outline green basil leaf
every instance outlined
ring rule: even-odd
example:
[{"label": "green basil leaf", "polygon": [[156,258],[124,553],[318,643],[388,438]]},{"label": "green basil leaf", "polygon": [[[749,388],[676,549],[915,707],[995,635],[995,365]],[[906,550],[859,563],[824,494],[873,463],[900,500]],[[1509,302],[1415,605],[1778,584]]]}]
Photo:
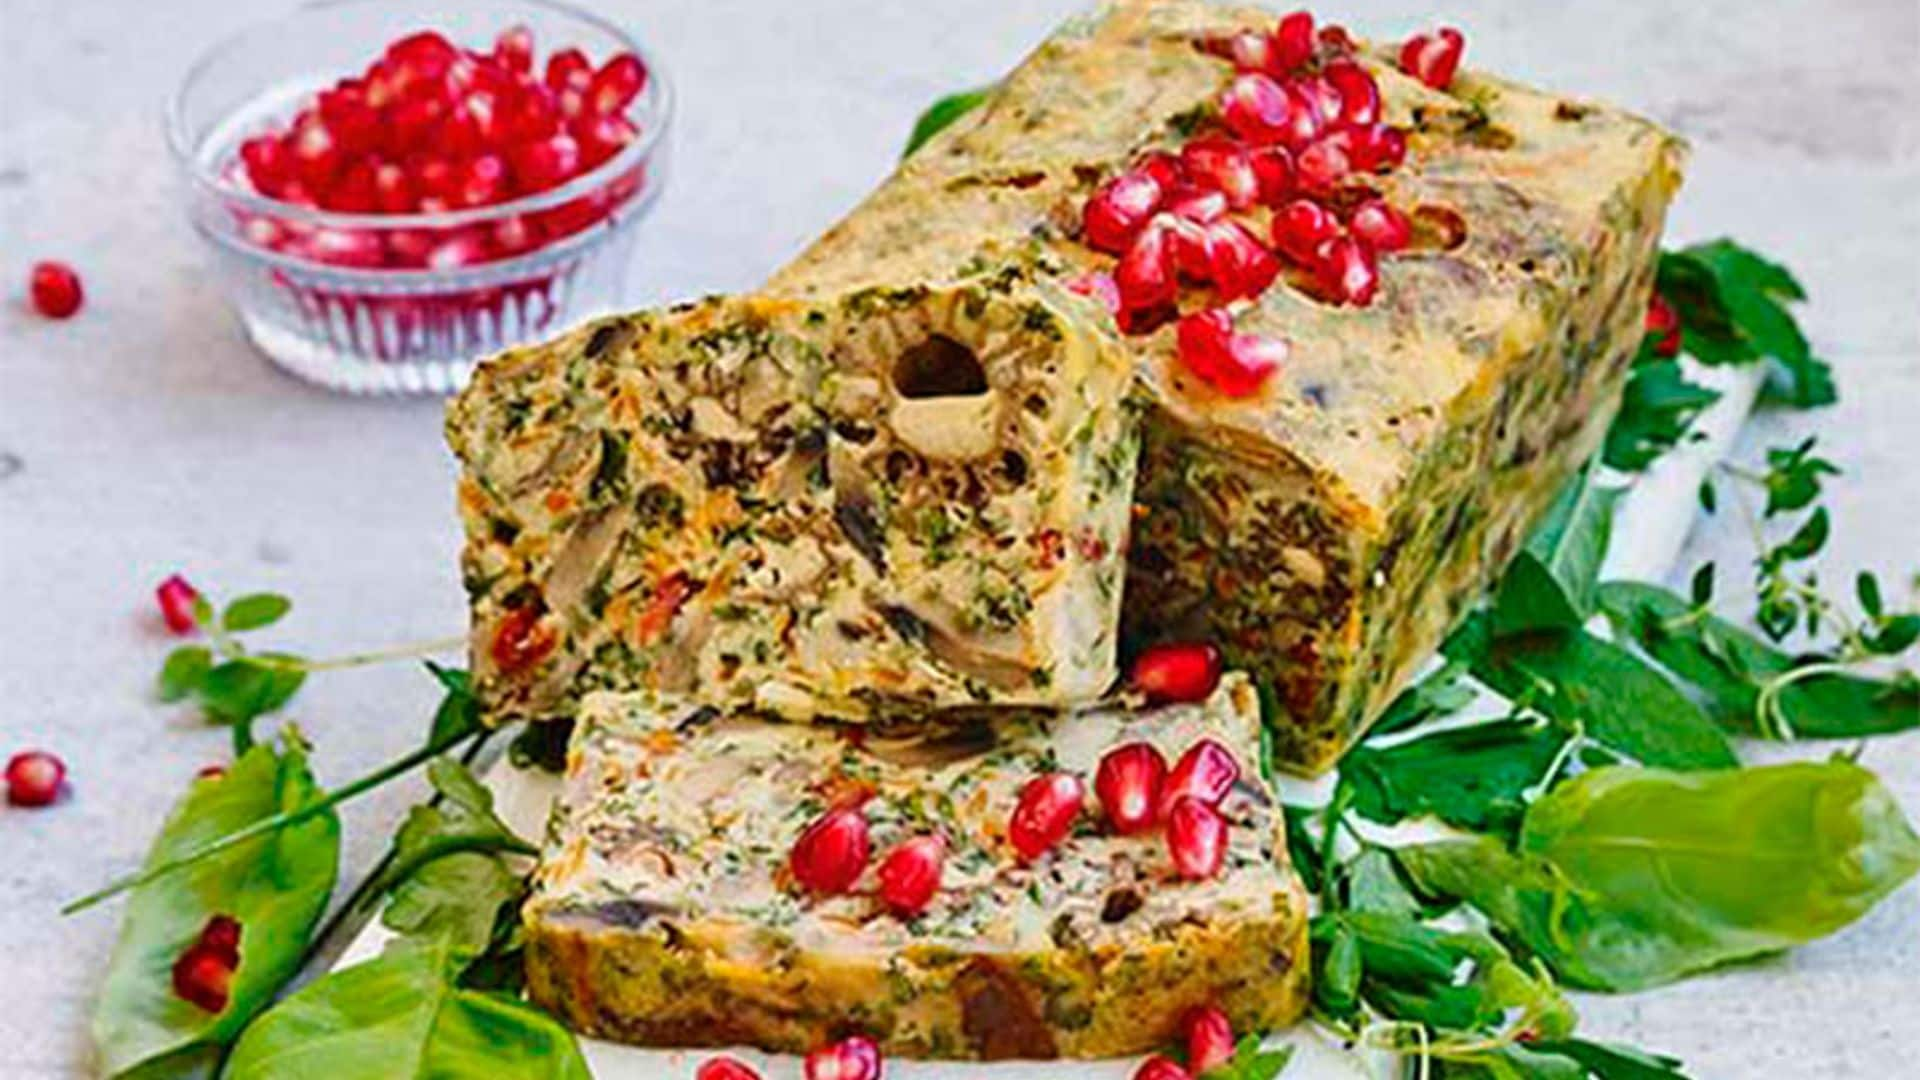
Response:
[{"label": "green basil leaf", "polygon": [[1532,1044],[1536,1049],[1570,1058],[1584,1066],[1589,1074],[1601,1080],[1686,1080],[1677,1059],[1649,1053],[1633,1047],[1576,1038],[1543,1040]]},{"label": "green basil leaf", "polygon": [[1324,877],[1319,840],[1308,830],[1305,823],[1307,819],[1317,813],[1317,808],[1286,803],[1282,808],[1288,852],[1293,868],[1300,876],[1308,891],[1316,894],[1320,891]]},{"label": "green basil leaf", "polygon": [[[339,818],[330,810],[288,828],[239,845],[181,871],[140,886],[132,892],[91,1027],[105,1074],[118,1075],[165,1060],[168,1070],[209,1063],[294,974],[335,883],[339,851]],[[283,751],[261,743],[235,761],[223,776],[197,779],[163,824],[145,863],[150,867],[271,815],[300,807],[320,797],[301,747],[290,740]],[[229,1004],[218,1015],[178,998],[171,986],[171,967],[217,913],[240,923],[240,962],[231,979]]]},{"label": "green basil leaf", "polygon": [[273,653],[235,659],[216,665],[206,672],[199,685],[200,701],[210,716],[218,722],[240,724],[283,707],[304,683],[307,674],[299,668],[256,662],[261,659],[297,662],[298,658],[286,654]]},{"label": "green basil leaf", "polygon": [[269,626],[284,617],[291,608],[291,601],[284,596],[270,593],[259,593],[241,597],[228,604],[222,614],[222,625],[227,632],[244,632]]},{"label": "green basil leaf", "polygon": [[1494,607],[1494,634],[1503,635],[1534,630],[1580,626],[1594,613],[1599,570],[1609,543],[1614,510],[1623,490],[1602,488],[1594,482],[1594,468],[1590,462],[1565,486],[1501,579]]},{"label": "green basil leaf", "polygon": [[989,99],[997,87],[988,87],[955,93],[939,99],[918,117],[902,154],[902,158],[909,157],[935,136],[966,114],[977,108]]},{"label": "green basil leaf", "polygon": [[440,797],[438,803],[413,806],[396,836],[393,858],[375,891],[395,894],[382,919],[392,929],[412,936],[444,936],[457,955],[468,959],[486,950],[501,906],[519,896],[522,877],[510,871],[496,853],[535,854],[533,847],[513,834],[494,813],[491,793],[460,763],[439,757],[428,765],[428,779]]},{"label": "green basil leaf", "polygon": [[1368,847],[1346,865],[1346,907],[1355,911],[1369,911],[1414,916],[1421,914],[1421,904],[1402,881],[1391,853],[1385,848]]},{"label": "green basil leaf", "polygon": [[282,1001],[249,1027],[230,1058],[225,1075],[233,1080],[385,1080],[466,1076],[510,1076],[527,1080],[590,1080],[591,1076],[572,1034],[546,1013],[508,996],[459,988],[454,979],[460,963],[446,940],[397,946],[374,959],[329,974]]},{"label": "green basil leaf", "polygon": [[1845,760],[1697,773],[1622,767],[1597,768],[1559,786],[1529,808],[1515,852],[1488,837],[1399,848],[1401,865],[1424,892],[1463,899],[1543,959],[1570,985],[1603,990],[1639,990],[1719,965],[1777,951],[1829,934],[1858,918],[1920,869],[1920,840],[1874,775]]},{"label": "green basil leaf", "polygon": [[1234,1056],[1230,1061],[1203,1074],[1204,1080],[1272,1080],[1283,1072],[1294,1054],[1294,1046],[1286,1045],[1271,1051],[1262,1049],[1262,1037],[1257,1034],[1247,1034],[1237,1042]]},{"label": "green basil leaf", "polygon": [[1696,609],[1666,589],[1646,583],[1611,582],[1601,589],[1601,606],[1618,638],[1632,641],[1668,671],[1699,692],[1712,718],[1723,727],[1742,732],[1761,731],[1757,718],[1761,689],[1770,682],[1782,682],[1773,700],[1779,718],[1794,735],[1812,738],[1851,737],[1889,733],[1920,727],[1920,686],[1911,681],[1886,680],[1832,671],[1784,681],[1802,662],[1733,624]]},{"label": "green basil leaf", "polygon": [[1836,396],[1830,367],[1811,353],[1810,346],[1786,305],[1806,298],[1803,290],[1784,268],[1724,238],[1661,256],[1656,287],[1672,302],[1680,316],[1685,350],[1708,363],[1752,363],[1764,357],[1772,359],[1767,390],[1769,398],[1802,408],[1832,403]]},{"label": "green basil leaf", "polygon": [[1688,380],[1677,360],[1657,359],[1635,365],[1626,384],[1621,407],[1607,432],[1601,459],[1608,467],[1627,472],[1641,471],[1683,439],[1696,416],[1720,399],[1719,392]]},{"label": "green basil leaf", "polygon": [[211,651],[204,646],[188,645],[176,648],[167,656],[157,681],[157,694],[160,701],[170,703],[182,700],[196,692],[212,665]]},{"label": "green basil leaf", "polygon": [[1540,1049],[1536,1046],[1507,1043],[1487,1046],[1442,1061],[1437,1074],[1445,1080],[1465,1080],[1469,1078],[1492,1080],[1585,1080],[1588,1074],[1583,1064],[1570,1057]]},{"label": "green basil leaf", "polygon": [[1380,718],[1369,730],[1375,736],[1398,732],[1439,717],[1456,713],[1474,701],[1479,695],[1468,679],[1470,665],[1461,661],[1449,660],[1433,673],[1409,686],[1393,699]]},{"label": "green basil leaf", "polygon": [[1731,745],[1698,704],[1646,662],[1624,648],[1578,630],[1499,639],[1474,667],[1475,676],[1515,702],[1525,702],[1565,726],[1579,725],[1588,737],[1643,764],[1676,769],[1731,768],[1739,763]]},{"label": "green basil leaf", "polygon": [[1341,780],[1353,789],[1353,810],[1383,825],[1429,814],[1458,827],[1476,831],[1512,832],[1524,810],[1523,793],[1540,782],[1568,738],[1548,725],[1518,720],[1503,720],[1447,730],[1382,749],[1364,745],[1350,752],[1341,765]]}]

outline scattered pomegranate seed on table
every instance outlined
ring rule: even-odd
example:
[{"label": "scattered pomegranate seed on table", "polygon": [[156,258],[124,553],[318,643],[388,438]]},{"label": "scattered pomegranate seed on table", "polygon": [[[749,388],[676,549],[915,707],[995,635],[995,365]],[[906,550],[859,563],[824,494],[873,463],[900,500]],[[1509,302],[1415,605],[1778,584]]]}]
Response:
[{"label": "scattered pomegranate seed on table", "polygon": [[1070,831],[1084,803],[1085,789],[1082,781],[1072,774],[1056,772],[1030,780],[1022,790],[1008,826],[1008,838],[1022,861],[1033,862],[1061,841]]},{"label": "scattered pomegranate seed on table", "polygon": [[47,318],[61,320],[72,317],[82,305],[83,291],[80,277],[69,265],[56,261],[42,261],[34,264],[30,272],[29,289],[32,305],[38,313]]},{"label": "scattered pomegranate seed on table", "polygon": [[1187,1048],[1187,1068],[1196,1075],[1202,1075],[1231,1061],[1236,1052],[1236,1041],[1229,1018],[1216,1006],[1206,1005],[1191,1010],[1184,1019]]},{"label": "scattered pomegranate seed on table", "polygon": [[877,1080],[881,1075],[881,1057],[877,1044],[866,1036],[853,1036],[839,1042],[814,1050],[806,1055],[803,1065],[805,1080]]},{"label": "scattered pomegranate seed on table", "polygon": [[156,598],[165,624],[170,631],[178,635],[192,634],[198,628],[194,610],[200,594],[180,575],[175,574],[165,579],[156,589]]},{"label": "scattered pomegranate seed on table", "polygon": [[58,799],[63,788],[66,772],[64,761],[47,751],[32,750],[19,753],[10,758],[5,770],[8,803],[23,807],[41,807],[49,805]]},{"label": "scattered pomegranate seed on table", "polygon": [[1430,34],[1418,34],[1407,40],[1401,49],[1399,60],[1401,69],[1433,89],[1444,90],[1450,86],[1456,73],[1464,51],[1464,37],[1457,29],[1442,28]]},{"label": "scattered pomegranate seed on table", "polygon": [[1125,835],[1139,832],[1151,827],[1157,819],[1167,767],[1165,759],[1155,747],[1145,742],[1133,742],[1111,750],[1101,760],[1096,771],[1095,791],[1108,822],[1116,832]]},{"label": "scattered pomegranate seed on table", "polygon": [[721,1056],[706,1060],[696,1069],[695,1080],[762,1080],[760,1073],[736,1059],[728,1056]]},{"label": "scattered pomegranate seed on table", "polygon": [[1157,645],[1142,651],[1131,664],[1128,682],[1130,686],[1159,703],[1201,701],[1212,694],[1220,679],[1223,663],[1219,649],[1211,643],[1182,642]]},{"label": "scattered pomegranate seed on table", "polygon": [[1193,1075],[1176,1062],[1162,1055],[1153,1055],[1145,1060],[1135,1072],[1132,1080],[1193,1080]]},{"label": "scattered pomegranate seed on table", "polygon": [[945,840],[937,834],[913,837],[895,847],[882,861],[876,872],[879,897],[895,915],[911,918],[924,912],[938,891],[947,847]]},{"label": "scattered pomegranate seed on table", "polygon": [[849,891],[865,869],[870,857],[870,844],[868,823],[859,807],[843,806],[827,811],[802,833],[790,852],[789,865],[795,880],[808,891],[821,894],[837,894]]},{"label": "scattered pomegranate seed on table", "polygon": [[1219,811],[1199,798],[1184,795],[1174,800],[1167,814],[1165,828],[1166,841],[1177,873],[1182,877],[1191,880],[1203,880],[1215,877],[1224,863],[1227,840],[1227,823]]}]

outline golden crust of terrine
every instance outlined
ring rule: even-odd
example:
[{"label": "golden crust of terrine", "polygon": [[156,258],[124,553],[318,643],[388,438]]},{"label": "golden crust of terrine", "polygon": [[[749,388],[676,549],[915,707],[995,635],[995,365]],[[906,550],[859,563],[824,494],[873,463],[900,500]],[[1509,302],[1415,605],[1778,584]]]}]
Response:
[{"label": "golden crust of terrine", "polygon": [[[1380,83],[1385,120],[1409,132],[1406,164],[1365,183],[1413,216],[1424,238],[1414,250],[1383,259],[1378,297],[1367,307],[1333,307],[1282,280],[1235,314],[1236,329],[1288,341],[1289,358],[1257,395],[1226,399],[1183,371],[1171,325],[1127,341],[1150,404],[1125,614],[1131,639],[1208,635],[1276,691],[1280,759],[1306,772],[1323,769],[1386,703],[1439,641],[1460,608],[1498,572],[1569,472],[1595,449],[1619,398],[1651,284],[1652,256],[1684,153],[1676,138],[1626,112],[1464,71],[1442,92],[1400,73],[1385,50],[1362,46],[1358,58]],[[1112,267],[1112,259],[1079,242],[1079,210],[1092,190],[1149,150],[1173,148],[1214,116],[1232,67],[1195,43],[1233,30],[1272,27],[1274,13],[1184,0],[1120,0],[1072,21],[1011,73],[987,102],[912,155],[886,183],[767,284],[775,292],[803,295],[865,281],[911,282],[995,251],[1035,251],[1062,275]],[[1210,306],[1213,298],[1196,289],[1182,308]]]},{"label": "golden crust of terrine", "polygon": [[824,714],[845,718],[984,703],[1046,705],[1094,699],[1111,684],[1128,509],[1138,445],[1127,363],[1097,307],[1012,268],[980,273],[956,285],[867,290],[809,301],[733,298],[597,321],[547,345],[510,352],[487,362],[448,412],[448,436],[464,467],[460,491],[477,686],[493,720],[562,715],[589,689],[649,689],[801,718]]},{"label": "golden crust of terrine", "polygon": [[[1186,1009],[1217,1002],[1242,1030],[1269,1030],[1294,1020],[1304,1009],[1306,899],[1287,861],[1280,806],[1257,768],[1259,712],[1251,683],[1233,674],[1209,702],[1138,712],[1116,709],[1057,716],[997,712],[968,725],[912,736],[718,718],[713,711],[636,696],[596,695],[585,704],[527,916],[529,989],[536,1000],[587,1033],[653,1045],[751,1045],[797,1052],[858,1029],[895,1054],[943,1057],[1093,1057],[1135,1053],[1170,1041]],[[1178,881],[1160,835],[1109,836],[1090,808],[1072,835],[1029,867],[1016,860],[1004,832],[1020,786],[1042,771],[1062,769],[1090,777],[1105,750],[1133,739],[1153,742],[1171,761],[1202,736],[1217,740],[1241,757],[1243,778],[1222,807],[1231,824],[1226,868],[1212,881]],[[872,867],[848,896],[808,897],[792,886],[784,864],[796,836],[830,803],[856,788],[866,793],[875,859],[904,837],[939,830],[951,845],[940,890],[926,914],[906,921],[885,912],[873,895]]]}]

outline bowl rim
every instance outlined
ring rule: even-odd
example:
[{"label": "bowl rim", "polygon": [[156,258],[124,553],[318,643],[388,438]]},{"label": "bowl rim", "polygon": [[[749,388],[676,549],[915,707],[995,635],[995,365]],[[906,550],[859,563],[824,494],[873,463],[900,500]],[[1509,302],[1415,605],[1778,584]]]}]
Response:
[{"label": "bowl rim", "polygon": [[[647,160],[667,133],[674,114],[675,95],[672,80],[652,49],[613,21],[562,0],[510,0],[513,5],[547,10],[585,23],[613,37],[643,62],[649,82],[641,98],[651,97],[651,122],[642,128],[637,138],[608,160],[556,187],[495,204],[441,212],[379,213],[340,212],[283,201],[227,183],[205,161],[189,131],[184,102],[190,88],[213,65],[248,38],[303,13],[334,8],[385,6],[381,0],[308,0],[291,9],[266,18],[256,19],[221,37],[196,56],[166,102],[163,119],[169,150],[194,185],[234,204],[238,208],[319,229],[360,230],[450,229],[496,222],[505,218],[555,207],[607,186],[613,179]],[[658,189],[650,169],[637,196],[637,205],[644,206]],[[368,270],[370,274],[422,273],[419,270]],[[549,250],[556,245],[547,245],[522,255]],[[510,260],[499,260],[478,266],[497,266]],[[308,265],[311,260],[293,259],[296,264]]]}]

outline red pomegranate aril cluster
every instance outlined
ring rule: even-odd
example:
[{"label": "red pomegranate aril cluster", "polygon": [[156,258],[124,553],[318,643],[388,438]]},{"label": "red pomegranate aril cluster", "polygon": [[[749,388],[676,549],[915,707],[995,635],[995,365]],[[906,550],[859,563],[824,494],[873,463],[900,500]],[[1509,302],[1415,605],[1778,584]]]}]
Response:
[{"label": "red pomegranate aril cluster", "polygon": [[172,969],[171,979],[174,992],[180,998],[210,1013],[220,1013],[229,1003],[231,979],[240,962],[241,925],[227,915],[215,915],[205,924],[196,940],[178,957]]},{"label": "red pomegranate aril cluster", "polygon": [[878,1046],[871,1038],[856,1035],[814,1050],[804,1056],[803,1071],[806,1080],[879,1080],[882,1074],[882,1060]]},{"label": "red pomegranate aril cluster", "polygon": [[1194,1080],[1231,1063],[1236,1053],[1237,1045],[1229,1018],[1217,1006],[1207,1005],[1191,1009],[1183,1019],[1182,1025],[1186,1054],[1185,1065],[1181,1064],[1166,1056],[1155,1054],[1144,1060],[1134,1075],[1134,1080]]},{"label": "red pomegranate aril cluster", "polygon": [[67,264],[56,261],[42,261],[34,264],[29,275],[29,294],[34,309],[43,317],[59,320],[69,318],[79,310],[83,301],[83,288],[78,274]]},{"label": "red pomegranate aril cluster", "polygon": [[33,808],[48,806],[58,799],[64,785],[66,770],[63,760],[51,753],[40,750],[30,750],[13,755],[7,762],[4,775],[7,791],[7,801],[12,805]]},{"label": "red pomegranate aril cluster", "polygon": [[1213,739],[1203,739],[1187,749],[1170,773],[1160,752],[1145,742],[1131,742],[1115,748],[1104,755],[1096,771],[1095,790],[1109,828],[1121,835],[1135,834],[1157,825],[1161,826],[1177,873],[1184,878],[1199,880],[1216,876],[1224,862],[1228,825],[1218,809],[1240,776],[1239,765],[1230,752]]},{"label": "red pomegranate aril cluster", "polygon": [[[631,53],[618,53],[596,68],[578,48],[555,51],[539,71],[531,31],[520,25],[501,32],[490,51],[463,50],[432,30],[394,41],[362,74],[340,79],[281,129],[250,137],[239,146],[239,171],[257,192],[280,201],[344,214],[438,213],[487,207],[557,187],[601,165],[640,136],[627,112],[646,86],[647,68]],[[450,269],[523,253],[593,223],[610,211],[619,194],[614,185],[604,194],[496,225],[447,230],[425,238],[401,232],[336,235],[285,221],[252,219],[242,225],[249,240],[305,258],[345,267]]]}]

